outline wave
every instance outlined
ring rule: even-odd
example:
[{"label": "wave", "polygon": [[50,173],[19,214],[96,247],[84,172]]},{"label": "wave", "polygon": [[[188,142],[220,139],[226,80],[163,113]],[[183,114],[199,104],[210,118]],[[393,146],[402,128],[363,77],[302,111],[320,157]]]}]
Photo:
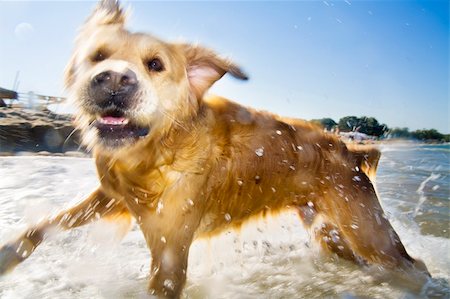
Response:
[{"label": "wave", "polygon": [[396,143],[392,144],[384,143],[379,146],[380,150],[383,152],[409,151],[415,151],[419,150],[428,151],[439,151],[447,153],[450,153],[450,143],[440,144],[433,144],[411,143]]}]

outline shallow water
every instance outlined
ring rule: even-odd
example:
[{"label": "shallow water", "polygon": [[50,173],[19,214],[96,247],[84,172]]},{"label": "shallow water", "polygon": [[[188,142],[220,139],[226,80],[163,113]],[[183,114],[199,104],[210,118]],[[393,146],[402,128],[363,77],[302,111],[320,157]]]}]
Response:
[{"label": "shallow water", "polygon": [[[379,281],[374,273],[345,261],[322,256],[306,231],[302,228],[296,215],[288,213],[279,217],[245,226],[240,234],[229,232],[208,241],[197,241],[192,245],[189,263],[188,280],[183,296],[187,298],[344,298],[421,298],[426,297],[449,298],[448,282],[450,269],[449,245],[450,147],[438,145],[431,146],[408,144],[384,146],[377,178],[378,191],[387,214],[411,255],[423,259],[434,278],[421,293],[412,293],[408,287]],[[41,245],[32,256],[8,275],[0,278],[0,298],[145,298],[150,256],[141,233],[136,227],[119,243],[113,241],[114,232],[110,225],[101,222],[53,236]],[[12,238],[43,216],[65,206],[83,199],[98,184],[92,159],[57,157],[0,157],[0,244]]]}]

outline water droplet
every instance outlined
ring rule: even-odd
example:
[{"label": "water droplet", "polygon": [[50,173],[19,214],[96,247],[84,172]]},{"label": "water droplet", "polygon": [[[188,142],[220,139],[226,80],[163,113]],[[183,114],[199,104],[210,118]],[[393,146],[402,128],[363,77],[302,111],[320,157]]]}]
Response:
[{"label": "water droplet", "polygon": [[310,201],[309,202],[308,200],[307,205],[312,208],[313,206],[314,208],[314,203]]},{"label": "water droplet", "polygon": [[264,147],[261,147],[255,150],[255,154],[260,157],[262,157],[264,154]]},{"label": "water droplet", "polygon": [[339,233],[337,231],[333,229],[334,230],[330,230],[329,235],[330,233],[331,239],[334,243],[338,243],[340,239]]},{"label": "water droplet", "polygon": [[243,181],[240,179],[238,179],[237,182],[238,185],[241,186],[243,185]]},{"label": "water droplet", "polygon": [[158,201],[157,208],[156,210],[157,214],[160,214],[161,212],[164,207],[163,203],[160,201]]},{"label": "water droplet", "polygon": [[227,213],[224,215],[225,220],[228,222],[232,221],[231,220],[231,215]]},{"label": "water droplet", "polygon": [[187,201],[190,206],[194,206],[194,203],[192,199],[190,197]]},{"label": "water droplet", "polygon": [[375,218],[378,225],[379,225],[383,224],[381,222],[381,220],[379,216],[378,213],[375,213]]},{"label": "water droplet", "polygon": [[271,187],[272,192],[275,193],[276,191],[277,190],[273,187]]},{"label": "water droplet", "polygon": [[172,290],[174,290],[175,286],[174,288],[174,284],[172,280],[168,279],[167,279],[165,280],[164,280],[163,284],[165,288]]},{"label": "water droplet", "polygon": [[166,239],[163,235],[161,238],[161,242],[166,243]]},{"label": "water droplet", "polygon": [[298,144],[297,148],[302,151],[303,149],[303,147],[299,145]]},{"label": "water droplet", "polygon": [[276,130],[276,134],[278,135],[282,135],[282,132],[280,130]]},{"label": "water droplet", "polygon": [[354,176],[352,180],[356,182],[360,182],[361,180],[362,179],[358,176]]},{"label": "water droplet", "polygon": [[352,223],[351,228],[356,230],[357,228],[358,230],[359,226],[355,224],[353,224]]},{"label": "water droplet", "polygon": [[291,170],[295,170],[295,166],[291,165],[290,168]]}]

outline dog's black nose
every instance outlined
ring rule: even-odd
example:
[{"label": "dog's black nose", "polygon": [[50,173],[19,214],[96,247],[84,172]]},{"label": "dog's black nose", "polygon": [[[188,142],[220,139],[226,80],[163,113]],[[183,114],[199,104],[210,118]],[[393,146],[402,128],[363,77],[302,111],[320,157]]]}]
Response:
[{"label": "dog's black nose", "polygon": [[129,89],[133,87],[137,82],[136,74],[130,70],[129,70],[124,73],[120,73],[109,71],[103,72],[97,75],[93,79],[93,85],[103,88],[109,89],[112,92],[125,92]]},{"label": "dog's black nose", "polygon": [[90,90],[91,95],[94,101],[101,107],[116,106],[122,108],[124,108],[129,105],[133,95],[137,89],[137,85],[138,83],[136,75],[133,71],[127,70],[126,72],[120,73],[112,71],[106,71],[96,75],[91,81]]}]

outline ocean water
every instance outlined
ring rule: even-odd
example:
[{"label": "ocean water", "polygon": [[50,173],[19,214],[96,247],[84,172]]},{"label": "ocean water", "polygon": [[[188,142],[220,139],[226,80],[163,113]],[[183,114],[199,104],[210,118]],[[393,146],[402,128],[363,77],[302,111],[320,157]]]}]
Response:
[{"label": "ocean water", "polygon": [[[383,207],[410,254],[424,261],[433,277],[420,292],[412,292],[409,286],[380,280],[374,272],[336,258],[322,255],[293,212],[278,217],[248,224],[239,232],[230,231],[212,239],[196,241],[191,248],[187,283],[183,294],[184,298],[422,298],[449,298],[450,250],[449,232],[450,208],[450,145],[391,144],[382,146],[383,155],[378,168],[377,187]],[[0,298],[145,298],[150,260],[144,239],[136,226],[121,242],[114,241],[114,227],[102,221],[82,228],[60,233],[47,239],[31,257],[21,264],[11,273],[0,278]],[[86,158],[16,156],[0,158],[0,244],[13,238],[31,224],[48,214],[83,199],[97,184],[93,160]]]}]

